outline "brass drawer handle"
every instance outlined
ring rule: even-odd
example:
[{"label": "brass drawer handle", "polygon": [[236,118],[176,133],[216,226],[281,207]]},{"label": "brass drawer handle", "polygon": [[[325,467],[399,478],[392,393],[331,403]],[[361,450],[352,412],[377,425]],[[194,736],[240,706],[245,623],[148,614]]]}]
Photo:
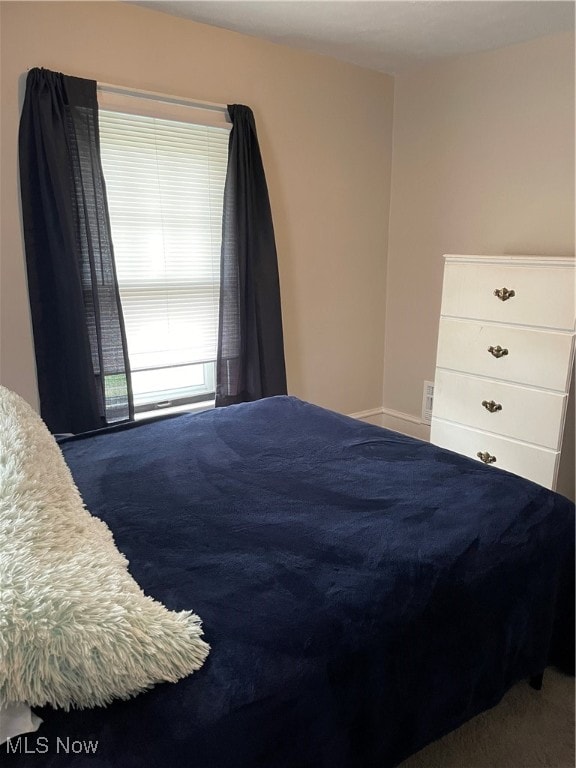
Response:
[{"label": "brass drawer handle", "polygon": [[502,348],[499,344],[497,347],[491,346],[487,350],[496,358],[500,358],[509,354],[508,349]]},{"label": "brass drawer handle", "polygon": [[479,459],[486,464],[496,463],[496,457],[491,455],[487,452],[479,452],[476,454]]},{"label": "brass drawer handle", "polygon": [[490,413],[493,413],[502,410],[502,405],[497,403],[493,400],[489,401],[484,400],[483,402],[482,400],[482,406],[486,408]]},{"label": "brass drawer handle", "polygon": [[505,287],[502,288],[494,290],[494,295],[502,301],[506,301],[511,298],[515,296],[515,290],[509,290]]}]

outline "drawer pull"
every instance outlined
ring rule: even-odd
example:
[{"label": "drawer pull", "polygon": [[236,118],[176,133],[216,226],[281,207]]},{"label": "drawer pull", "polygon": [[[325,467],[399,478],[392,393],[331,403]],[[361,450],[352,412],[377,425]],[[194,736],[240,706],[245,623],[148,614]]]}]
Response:
[{"label": "drawer pull", "polygon": [[493,413],[502,410],[502,405],[497,403],[493,400],[489,401],[483,400],[481,405],[486,408],[490,413]]},{"label": "drawer pull", "polygon": [[515,290],[509,290],[505,287],[502,288],[494,290],[494,295],[502,301],[506,301],[511,298],[515,296]]},{"label": "drawer pull", "polygon": [[487,350],[496,358],[500,358],[509,354],[508,349],[502,347],[499,345],[495,347],[491,345]]},{"label": "drawer pull", "polygon": [[480,460],[486,464],[496,463],[496,457],[491,455],[487,452],[479,452],[478,451],[477,456]]}]

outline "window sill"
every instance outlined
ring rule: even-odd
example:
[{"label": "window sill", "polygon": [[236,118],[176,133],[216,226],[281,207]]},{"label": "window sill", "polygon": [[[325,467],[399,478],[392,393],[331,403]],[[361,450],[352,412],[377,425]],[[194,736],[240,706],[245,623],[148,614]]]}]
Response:
[{"label": "window sill", "polygon": [[169,415],[179,413],[196,413],[215,408],[215,400],[208,400],[200,402],[175,406],[136,413],[134,417],[135,421],[157,417],[163,415]]}]

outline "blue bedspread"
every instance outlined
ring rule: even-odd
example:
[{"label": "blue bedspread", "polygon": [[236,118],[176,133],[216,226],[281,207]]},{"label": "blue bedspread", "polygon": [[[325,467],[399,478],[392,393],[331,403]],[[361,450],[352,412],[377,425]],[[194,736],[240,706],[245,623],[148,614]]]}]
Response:
[{"label": "blue bedspread", "polygon": [[[420,441],[337,415],[288,396],[95,433],[62,441],[61,448],[89,509],[107,522],[143,590],[175,610],[192,609],[200,615],[211,652],[203,668],[191,677],[102,709],[66,713],[40,709],[45,723],[26,743],[30,754],[1,756],[9,767],[79,768],[387,768],[495,703],[515,681],[540,673],[550,661],[571,659],[574,507],[568,500],[528,481]],[[98,741],[95,755],[65,753],[65,744]]]}]

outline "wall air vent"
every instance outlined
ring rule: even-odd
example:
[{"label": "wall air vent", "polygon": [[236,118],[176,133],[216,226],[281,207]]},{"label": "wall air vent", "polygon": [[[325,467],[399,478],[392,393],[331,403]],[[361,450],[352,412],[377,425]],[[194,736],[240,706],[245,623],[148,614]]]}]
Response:
[{"label": "wall air vent", "polygon": [[427,424],[431,424],[433,406],[434,388],[434,382],[428,381],[424,381],[422,405],[422,423]]}]

